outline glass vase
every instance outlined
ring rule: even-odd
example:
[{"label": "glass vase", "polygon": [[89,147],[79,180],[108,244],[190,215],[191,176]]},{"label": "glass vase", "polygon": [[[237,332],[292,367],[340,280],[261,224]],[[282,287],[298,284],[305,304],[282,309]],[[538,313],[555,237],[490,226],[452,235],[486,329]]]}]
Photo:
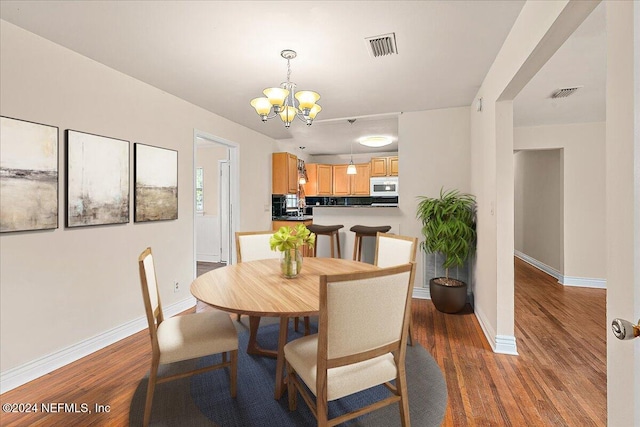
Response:
[{"label": "glass vase", "polygon": [[285,278],[293,278],[300,274],[302,267],[303,262],[303,258],[299,249],[295,248],[296,249],[289,249],[281,252],[280,262],[282,273]]}]

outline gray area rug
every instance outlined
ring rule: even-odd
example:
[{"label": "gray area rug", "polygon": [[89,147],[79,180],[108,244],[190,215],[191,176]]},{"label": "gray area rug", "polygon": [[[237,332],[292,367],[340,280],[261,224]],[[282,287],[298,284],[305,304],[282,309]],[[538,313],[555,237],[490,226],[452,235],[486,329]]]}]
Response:
[{"label": "gray area rug", "polygon": [[[315,419],[299,395],[297,411],[289,412],[286,393],[278,402],[273,397],[275,370],[275,359],[247,355],[245,351],[248,335],[243,317],[243,323],[236,323],[239,330],[238,392],[236,400],[230,397],[227,370],[218,370],[158,385],[155,392],[151,420],[152,426],[205,426],[236,427],[269,426],[282,427],[315,425]],[[412,425],[424,427],[440,426],[446,409],[447,397],[446,385],[441,371],[434,358],[418,343],[407,347],[406,364],[410,414]],[[330,403],[330,417],[340,414],[389,395],[385,387],[379,387]],[[377,427],[400,426],[398,405],[390,405],[342,425]],[[133,395],[130,407],[130,426],[141,426],[148,379],[144,377]],[[267,348],[275,348],[278,334],[278,325],[266,319],[259,330],[258,339],[261,345]],[[209,356],[196,361],[187,361],[161,367],[160,376],[206,365],[216,361],[218,356]],[[302,335],[291,327],[289,333],[290,340]]]}]

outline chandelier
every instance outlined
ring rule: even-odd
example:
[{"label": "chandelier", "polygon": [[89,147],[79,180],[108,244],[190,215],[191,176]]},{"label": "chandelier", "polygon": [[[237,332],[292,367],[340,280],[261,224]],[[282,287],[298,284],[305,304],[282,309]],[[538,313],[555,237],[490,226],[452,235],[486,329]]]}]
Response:
[{"label": "chandelier", "polygon": [[286,128],[290,127],[291,122],[296,117],[303,121],[309,126],[312,124],[313,120],[321,109],[320,105],[316,104],[320,97],[317,92],[309,91],[295,91],[296,84],[290,81],[291,68],[290,67],[290,60],[295,58],[297,55],[296,51],[286,49],[281,52],[281,56],[287,60],[287,77],[286,82],[281,83],[280,87],[267,88],[263,92],[266,97],[262,97],[256,98],[251,101],[251,105],[264,122],[279,115]]}]

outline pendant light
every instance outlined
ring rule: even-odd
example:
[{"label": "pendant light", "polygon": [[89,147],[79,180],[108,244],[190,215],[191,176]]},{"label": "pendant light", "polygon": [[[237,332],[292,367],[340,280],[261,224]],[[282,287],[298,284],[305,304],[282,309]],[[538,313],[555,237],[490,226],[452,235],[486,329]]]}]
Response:
[{"label": "pendant light", "polygon": [[[355,175],[357,174],[357,170],[355,164],[354,166],[352,155],[352,151],[353,141],[351,141],[350,144],[351,155],[350,158],[350,162],[348,166],[346,171],[347,175]],[[355,119],[350,119],[347,121],[351,124],[352,124],[357,120]]]}]

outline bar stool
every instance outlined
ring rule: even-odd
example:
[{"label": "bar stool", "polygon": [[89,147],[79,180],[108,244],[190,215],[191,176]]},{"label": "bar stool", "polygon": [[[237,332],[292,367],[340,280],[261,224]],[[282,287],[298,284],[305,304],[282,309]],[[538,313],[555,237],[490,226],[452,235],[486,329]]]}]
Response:
[{"label": "bar stool", "polygon": [[372,237],[376,237],[377,232],[386,233],[391,229],[391,226],[373,226],[355,225],[349,230],[355,233],[354,247],[353,256],[353,260],[361,261],[362,255],[362,238],[367,236]]},{"label": "bar stool", "polygon": [[325,235],[330,237],[331,254],[331,258],[334,258],[334,236],[336,237],[337,245],[338,258],[341,258],[341,253],[339,237],[339,232],[337,232],[345,226],[341,225],[324,225],[312,224],[306,227],[312,232],[316,234],[316,245],[313,249],[313,256],[315,257],[317,252],[317,248],[318,242],[317,236],[321,235]]}]

